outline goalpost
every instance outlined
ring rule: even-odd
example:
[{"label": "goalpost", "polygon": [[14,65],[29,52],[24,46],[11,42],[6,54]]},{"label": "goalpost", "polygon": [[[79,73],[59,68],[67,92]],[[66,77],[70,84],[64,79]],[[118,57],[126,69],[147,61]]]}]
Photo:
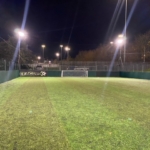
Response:
[{"label": "goalpost", "polygon": [[86,70],[62,70],[61,73],[61,77],[88,77],[88,71]]}]

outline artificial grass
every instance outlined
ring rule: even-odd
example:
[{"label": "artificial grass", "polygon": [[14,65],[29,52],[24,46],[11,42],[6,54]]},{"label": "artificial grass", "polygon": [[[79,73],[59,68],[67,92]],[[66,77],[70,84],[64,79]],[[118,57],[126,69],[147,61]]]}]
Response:
[{"label": "artificial grass", "polygon": [[[93,150],[106,149],[122,150],[133,149],[139,150],[146,149],[150,149],[150,132],[149,134],[150,126],[149,127],[150,121],[149,117],[150,113],[148,96],[150,91],[148,87],[150,82],[145,80],[140,80],[114,79],[85,79],[65,78],[61,80],[56,79],[52,80],[44,79],[50,92],[49,94],[52,99],[52,102],[55,108],[56,108],[61,120],[62,121],[67,132],[67,135],[73,149],[95,149]],[[146,83],[142,86],[136,87],[137,83],[142,83]],[[139,98],[139,90],[141,95]]]},{"label": "artificial grass", "polygon": [[[19,88],[14,92],[12,94],[7,100],[0,108],[0,149],[5,150],[50,150],[64,150],[64,149],[68,150],[69,148],[67,139],[59,121],[57,115],[54,110],[50,100],[47,93],[47,90],[42,80],[38,79],[31,79],[26,82]],[[16,80],[16,82],[22,82],[25,78],[21,80]]]},{"label": "artificial grass", "polygon": [[[111,78],[20,78],[12,81],[16,83],[12,92],[7,92],[13,88],[6,87],[5,90],[7,96],[3,98],[3,102],[0,106],[0,149],[12,149],[16,150],[20,149],[53,150],[65,150],[69,149],[74,150],[127,150],[150,150],[150,106],[150,102],[149,98],[150,94],[150,81],[146,80]],[[11,84],[11,81],[5,84]],[[1,89],[2,84],[0,84]]]},{"label": "artificial grass", "polygon": [[21,79],[23,78],[18,78],[16,81],[15,79],[10,81],[5,82],[0,84],[0,105],[1,105],[10,97],[12,93],[16,91],[20,86],[26,82],[29,78],[25,77],[27,78]]}]

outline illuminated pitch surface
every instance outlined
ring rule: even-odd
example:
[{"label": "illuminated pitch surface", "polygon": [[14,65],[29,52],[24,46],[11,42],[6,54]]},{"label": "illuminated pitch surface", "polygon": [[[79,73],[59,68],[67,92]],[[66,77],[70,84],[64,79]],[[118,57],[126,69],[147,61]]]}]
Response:
[{"label": "illuminated pitch surface", "polygon": [[60,150],[80,150],[84,149],[95,150],[113,149],[117,150],[136,149],[143,149],[148,150],[150,147],[150,81],[148,80],[127,79],[119,78],[55,78],[43,77],[29,78],[23,77],[10,81],[6,83],[0,84],[0,149],[22,149],[26,150],[33,149],[39,150],[43,149]]}]

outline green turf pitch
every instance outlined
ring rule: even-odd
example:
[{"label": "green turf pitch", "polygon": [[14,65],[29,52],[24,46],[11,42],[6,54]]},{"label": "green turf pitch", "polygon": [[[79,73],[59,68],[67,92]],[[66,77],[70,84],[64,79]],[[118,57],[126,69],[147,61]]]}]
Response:
[{"label": "green turf pitch", "polygon": [[0,150],[150,150],[150,81],[148,80],[127,79],[117,78],[42,78],[38,77],[34,78],[20,78],[4,83],[0,84]]}]

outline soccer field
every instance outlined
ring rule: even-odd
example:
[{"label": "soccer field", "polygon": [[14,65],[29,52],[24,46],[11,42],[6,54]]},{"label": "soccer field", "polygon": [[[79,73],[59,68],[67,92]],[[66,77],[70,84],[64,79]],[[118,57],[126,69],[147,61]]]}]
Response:
[{"label": "soccer field", "polygon": [[0,84],[0,150],[150,150],[150,81],[148,80],[129,79],[119,78],[65,78],[31,77],[21,77],[8,82]]}]

